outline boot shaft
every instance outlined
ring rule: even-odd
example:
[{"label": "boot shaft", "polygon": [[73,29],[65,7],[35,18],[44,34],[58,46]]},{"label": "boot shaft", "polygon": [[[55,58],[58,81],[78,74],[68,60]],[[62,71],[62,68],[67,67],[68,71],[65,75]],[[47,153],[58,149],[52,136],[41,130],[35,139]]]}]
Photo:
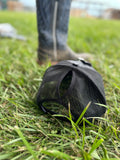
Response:
[{"label": "boot shaft", "polygon": [[38,35],[39,44],[42,48],[46,48],[46,46],[49,50],[51,47],[52,46],[53,46],[52,32],[52,28],[53,12],[54,4],[54,0],[36,0],[37,14],[37,19]]},{"label": "boot shaft", "polygon": [[68,31],[69,17],[71,2],[71,0],[59,0],[58,5],[57,19],[56,30],[57,44],[57,48],[60,50],[65,50],[66,48],[67,39],[68,35]]},{"label": "boot shaft", "polygon": [[37,18],[38,30],[39,38],[38,36],[39,41],[39,45],[41,48],[53,50],[65,50],[66,46],[67,39],[68,33],[69,14],[70,10],[71,0],[36,0],[37,8]]}]

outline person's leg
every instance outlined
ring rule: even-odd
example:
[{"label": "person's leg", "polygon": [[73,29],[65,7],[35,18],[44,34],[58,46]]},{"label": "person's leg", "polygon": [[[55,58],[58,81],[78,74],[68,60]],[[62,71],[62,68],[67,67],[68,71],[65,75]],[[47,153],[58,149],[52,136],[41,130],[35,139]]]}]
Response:
[{"label": "person's leg", "polygon": [[54,5],[54,1],[52,0],[36,0],[37,14],[37,18],[38,34],[38,59],[41,61],[47,60],[45,59],[48,58],[48,51],[53,50],[53,45],[52,28],[53,12]]},{"label": "person's leg", "polygon": [[68,30],[69,16],[71,1],[72,0],[36,0],[37,14],[38,34],[39,36],[38,40],[39,44],[38,49],[38,58],[40,62],[43,62],[49,60],[53,61],[57,61],[69,59],[76,60],[80,57],[84,57],[85,55],[80,54],[76,54],[68,48],[66,43],[67,43]]}]

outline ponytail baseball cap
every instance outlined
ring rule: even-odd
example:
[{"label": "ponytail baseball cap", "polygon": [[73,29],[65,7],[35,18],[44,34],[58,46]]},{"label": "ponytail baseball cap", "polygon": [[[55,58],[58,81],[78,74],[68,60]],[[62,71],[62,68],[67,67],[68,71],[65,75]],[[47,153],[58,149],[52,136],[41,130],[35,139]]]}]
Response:
[{"label": "ponytail baseball cap", "polygon": [[52,114],[64,114],[68,113],[68,103],[70,106],[70,110],[74,121],[76,121],[79,117],[87,105],[90,103],[90,105],[84,115],[84,117],[89,119],[89,117],[98,117],[102,116],[105,112],[107,108],[103,106],[106,105],[105,93],[104,90],[103,81],[101,76],[91,65],[91,64],[83,60],[76,61],[70,60],[64,60],[66,61],[62,61],[55,65],[48,68],[45,73],[43,77],[43,80],[39,89],[37,96],[37,104],[44,112],[48,112]]}]

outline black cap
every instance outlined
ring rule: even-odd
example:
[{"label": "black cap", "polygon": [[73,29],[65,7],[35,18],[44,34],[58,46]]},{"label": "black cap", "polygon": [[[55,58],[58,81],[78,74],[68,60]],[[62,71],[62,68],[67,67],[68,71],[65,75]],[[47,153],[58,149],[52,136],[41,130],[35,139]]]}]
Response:
[{"label": "black cap", "polygon": [[103,82],[101,75],[92,67],[90,63],[86,62],[83,60],[78,61],[68,60],[64,60],[66,61],[62,61],[55,65],[47,69],[44,75],[43,80],[38,92],[37,97],[37,103],[40,108],[45,112],[49,112],[53,114],[65,114],[66,111],[68,111],[68,105],[69,103],[71,112],[74,121],[75,120],[76,121],[79,117],[89,102],[91,102],[89,107],[84,115],[84,117],[88,118],[91,117],[98,117],[102,116],[105,112],[107,108],[103,106],[107,104],[106,103]]}]

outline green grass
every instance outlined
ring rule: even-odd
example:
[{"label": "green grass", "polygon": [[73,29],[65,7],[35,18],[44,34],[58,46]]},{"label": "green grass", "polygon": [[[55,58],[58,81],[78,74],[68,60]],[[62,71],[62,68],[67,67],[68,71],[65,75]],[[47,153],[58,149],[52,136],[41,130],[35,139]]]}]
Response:
[{"label": "green grass", "polygon": [[24,13],[0,12],[0,23],[7,22],[11,24],[17,29],[19,34],[22,34],[27,37],[27,41],[19,41],[14,39],[0,38],[0,160],[6,159],[15,160],[28,160],[32,159],[49,160],[61,159],[70,160],[92,160],[101,159],[106,160],[119,159],[120,155],[120,73],[120,36],[119,32],[120,26],[120,21],[101,20],[91,19],[85,19],[71,18],[70,22],[69,31],[68,43],[71,48],[77,52],[89,52],[93,53],[94,57],[92,64],[103,77],[105,89],[108,110],[103,118],[100,118],[97,124],[90,124],[85,127],[85,119],[83,119],[83,125],[81,127],[70,119],[71,123],[64,122],[57,119],[53,116],[44,114],[36,105],[35,101],[35,97],[45,71],[50,64],[41,67],[36,63],[37,35],[36,18],[34,13]]}]

